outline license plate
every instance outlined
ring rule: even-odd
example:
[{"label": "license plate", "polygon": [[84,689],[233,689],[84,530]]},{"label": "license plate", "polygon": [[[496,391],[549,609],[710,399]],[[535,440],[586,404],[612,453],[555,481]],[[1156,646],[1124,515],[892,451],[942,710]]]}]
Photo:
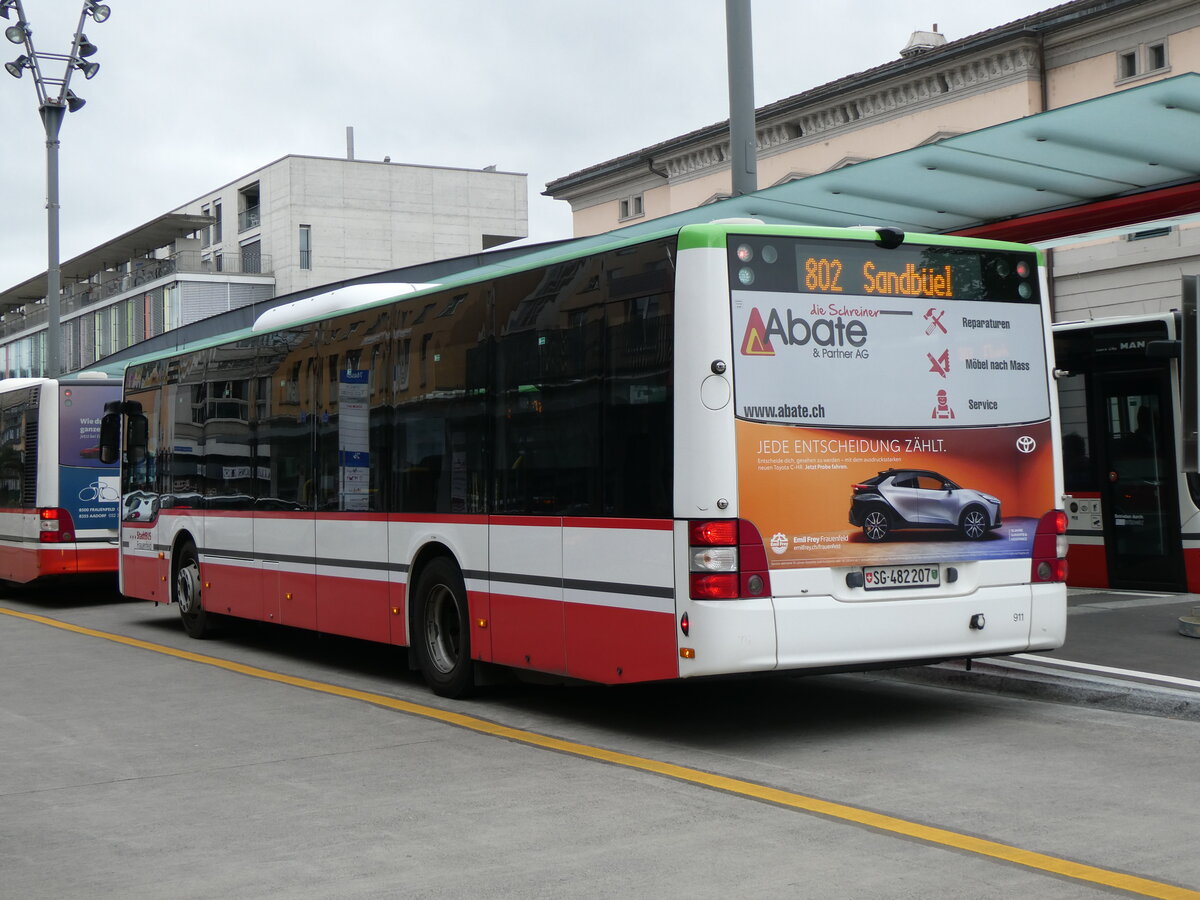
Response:
[{"label": "license plate", "polygon": [[887,566],[863,567],[864,586],[865,590],[875,590],[917,587],[940,587],[940,567],[936,565],[894,565]]}]

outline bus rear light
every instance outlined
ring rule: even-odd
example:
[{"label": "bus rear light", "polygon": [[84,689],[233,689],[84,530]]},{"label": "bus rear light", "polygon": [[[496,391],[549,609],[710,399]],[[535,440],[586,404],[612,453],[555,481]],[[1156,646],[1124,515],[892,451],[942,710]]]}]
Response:
[{"label": "bus rear light", "polygon": [[692,521],[689,526],[689,543],[693,546],[734,546],[738,544],[738,519],[723,519],[706,521]]},{"label": "bus rear light", "polygon": [[695,572],[736,572],[738,568],[738,549],[734,547],[703,547],[699,548],[692,548],[690,571]]},{"label": "bus rear light", "polygon": [[1068,545],[1065,536],[1067,525],[1067,516],[1063,510],[1051,510],[1043,515],[1039,521],[1034,537],[1031,564],[1031,582],[1036,583],[1061,583],[1067,580],[1067,562],[1065,558]]},{"label": "bus rear light", "polygon": [[72,518],[67,510],[62,508],[40,508],[38,512],[39,516],[39,543],[61,543],[75,541],[75,531]]},{"label": "bus rear light", "polygon": [[691,573],[690,578],[690,594],[692,599],[706,599],[710,600],[737,599],[739,595],[739,577],[736,572],[724,574],[711,574]]},{"label": "bus rear light", "polygon": [[766,551],[759,532],[753,524],[743,519],[695,520],[689,523],[690,558],[689,563],[690,595],[692,599],[734,599],[766,596],[771,592]]},{"label": "bus rear light", "polygon": [[1032,581],[1046,583],[1066,582],[1067,577],[1067,560],[1062,559],[1044,560],[1036,563],[1036,571]]}]

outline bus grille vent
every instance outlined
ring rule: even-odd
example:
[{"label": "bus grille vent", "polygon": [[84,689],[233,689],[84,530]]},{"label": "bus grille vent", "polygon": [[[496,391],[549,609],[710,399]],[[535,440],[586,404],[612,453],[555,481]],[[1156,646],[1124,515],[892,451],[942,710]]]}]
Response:
[{"label": "bus grille vent", "polygon": [[[26,420],[24,439],[23,472],[23,479],[21,501],[23,508],[31,508],[36,506],[37,498],[38,446],[38,422],[32,416]],[[36,398],[30,408],[37,409],[37,403]]]}]

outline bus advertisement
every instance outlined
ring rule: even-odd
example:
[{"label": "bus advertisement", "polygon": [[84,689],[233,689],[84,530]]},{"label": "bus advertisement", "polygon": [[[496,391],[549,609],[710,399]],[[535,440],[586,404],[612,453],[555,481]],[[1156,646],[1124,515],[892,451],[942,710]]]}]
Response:
[{"label": "bus advertisement", "polygon": [[116,463],[103,463],[99,457],[100,429],[105,403],[120,401],[121,382],[102,378],[77,377],[60,379],[16,378],[0,380],[0,525],[0,579],[25,583],[50,576],[116,573],[120,474]]},{"label": "bus advertisement", "polygon": [[225,617],[247,618],[402,645],[437,694],[464,697],[487,665],[610,684],[735,673],[870,668],[1056,648],[1065,636],[1065,515],[1057,508],[1062,488],[1042,259],[1030,246],[870,229],[826,229],[733,222],[693,225],[636,238],[613,233],[383,300],[340,309],[300,304],[226,338],[130,363],[118,412],[105,418],[102,458],[122,457],[121,586],[126,595],[177,605],[187,633],[203,638]]},{"label": "bus advertisement", "polygon": [[[743,513],[771,533],[772,564],[783,567],[942,563],[973,559],[1029,557],[1039,520],[1054,489],[1053,442],[1041,306],[1031,301],[1036,255],[990,260],[959,248],[900,247],[881,259],[876,249],[746,237],[735,256],[733,277],[743,282],[733,293],[734,335],[743,335],[737,361],[738,453]],[[797,473],[806,485],[803,507],[778,491],[780,473]],[[792,270],[755,261],[784,254],[796,257]],[[845,497],[853,487],[849,520],[862,531],[846,533]]]}]

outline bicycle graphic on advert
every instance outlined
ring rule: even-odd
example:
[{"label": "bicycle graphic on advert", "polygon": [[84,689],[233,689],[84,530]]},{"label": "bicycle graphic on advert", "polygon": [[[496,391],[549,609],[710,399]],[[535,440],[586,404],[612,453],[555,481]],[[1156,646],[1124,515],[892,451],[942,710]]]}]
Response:
[{"label": "bicycle graphic on advert", "polygon": [[111,483],[97,480],[84,487],[78,494],[79,500],[83,502],[99,502],[104,503],[120,501],[120,493],[118,487]]}]

